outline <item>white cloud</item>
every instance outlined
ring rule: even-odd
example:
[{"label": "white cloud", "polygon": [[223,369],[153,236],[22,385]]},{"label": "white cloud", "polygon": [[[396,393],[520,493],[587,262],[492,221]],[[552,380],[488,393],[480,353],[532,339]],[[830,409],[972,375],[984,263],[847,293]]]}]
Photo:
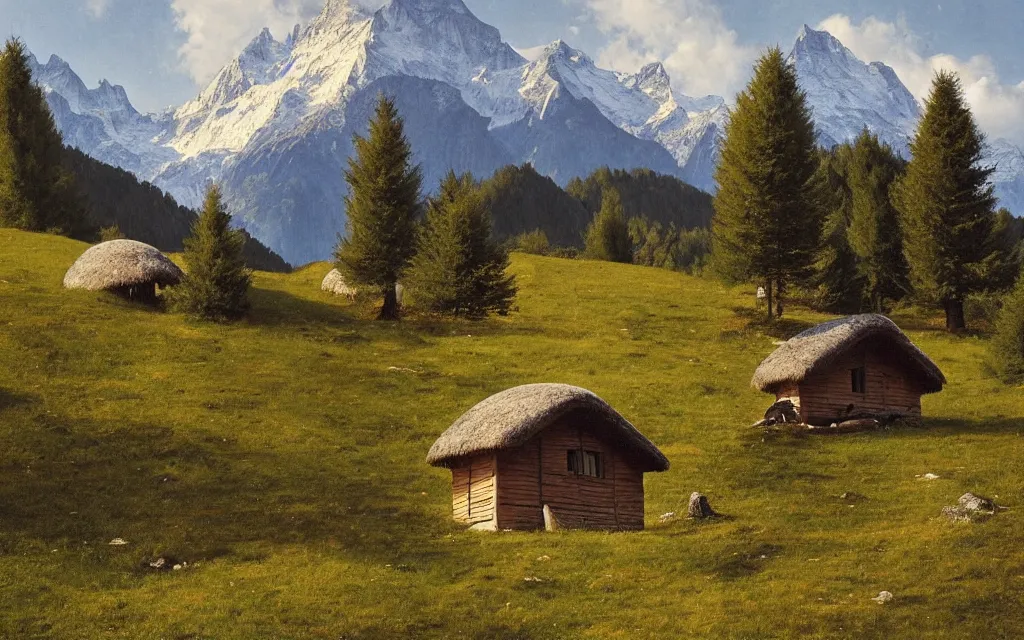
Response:
[{"label": "white cloud", "polygon": [[86,0],[85,5],[85,9],[92,17],[97,19],[101,18],[105,15],[111,4],[111,0]]},{"label": "white cloud", "polygon": [[977,55],[965,60],[949,54],[925,55],[921,53],[922,45],[919,39],[908,27],[904,19],[893,24],[870,17],[856,25],[847,15],[836,14],[823,21],[818,27],[829,32],[841,41],[860,58],[866,61],[881,61],[893,68],[910,91],[922,101],[927,97],[935,73],[940,70],[955,71],[960,77],[969,103],[981,128],[994,138],[1007,137],[1018,143],[1024,143],[1024,82],[1018,85],[1001,83],[993,59],[984,55]]},{"label": "white cloud", "polygon": [[292,29],[295,24],[306,22],[317,15],[324,5],[324,0],[171,0],[171,6],[175,13],[177,27],[188,35],[179,52],[184,66],[194,80],[201,84],[208,83],[224,65],[239,54],[244,47],[265,27],[269,27],[274,35],[280,39]]},{"label": "white cloud", "polygon": [[600,30],[610,36],[612,42],[599,53],[598,63],[621,71],[634,71],[647,62],[662,61],[672,77],[676,88],[690,95],[719,94],[730,98],[748,81],[757,49],[740,43],[736,32],[728,28],[718,8],[709,0],[579,0],[586,7],[589,17]]}]

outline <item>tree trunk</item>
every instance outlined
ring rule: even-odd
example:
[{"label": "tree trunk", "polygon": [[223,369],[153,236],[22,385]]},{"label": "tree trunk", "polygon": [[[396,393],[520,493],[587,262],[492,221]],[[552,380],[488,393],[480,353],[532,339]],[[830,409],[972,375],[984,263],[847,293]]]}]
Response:
[{"label": "tree trunk", "polygon": [[782,319],[784,309],[783,304],[783,296],[784,288],[782,283],[778,282],[776,286],[776,318]]},{"label": "tree trunk", "polygon": [[773,318],[773,283],[770,277],[767,281],[766,293],[767,295],[767,315],[769,321]]},{"label": "tree trunk", "polygon": [[390,283],[384,287],[384,303],[379,315],[379,320],[398,320],[399,316],[399,307],[397,299],[396,287],[395,283]]},{"label": "tree trunk", "polygon": [[949,332],[958,332],[966,329],[966,325],[964,313],[963,300],[947,300],[945,304],[946,318],[946,327]]}]

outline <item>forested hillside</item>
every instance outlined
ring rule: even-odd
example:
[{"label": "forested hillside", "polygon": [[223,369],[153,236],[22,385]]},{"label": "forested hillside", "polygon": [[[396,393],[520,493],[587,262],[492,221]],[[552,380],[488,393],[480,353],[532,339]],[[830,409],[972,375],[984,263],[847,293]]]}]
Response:
[{"label": "forested hillside", "polygon": [[713,213],[711,196],[671,176],[661,175],[648,170],[625,171],[602,168],[583,180],[574,179],[564,191],[550,178],[540,175],[531,165],[509,166],[501,169],[480,185],[492,213],[495,237],[505,239],[536,230],[543,231],[553,246],[582,247],[585,231],[600,207],[604,191],[610,187],[619,191],[627,219],[644,217],[667,226],[673,223],[678,229],[708,228]]},{"label": "forested hillside", "polygon": [[610,187],[619,191],[627,218],[644,217],[664,225],[673,224],[682,229],[709,227],[713,215],[712,196],[672,176],[662,175],[646,169],[637,169],[632,171],[612,170],[606,167],[595,172],[585,179],[573,179],[566,188],[569,194],[582,202],[587,211],[595,212],[600,208],[604,190]]},{"label": "forested hillside", "polygon": [[[99,228],[116,226],[125,237],[150,244],[164,251],[181,251],[197,215],[194,211],[178,204],[172,197],[148,182],[141,182],[131,173],[98,161],[73,148],[65,147],[62,160],[65,168],[74,176],[75,187],[82,197],[87,214],[92,224]],[[285,272],[291,268],[282,258],[246,233],[245,257],[248,267],[264,271]]]}]

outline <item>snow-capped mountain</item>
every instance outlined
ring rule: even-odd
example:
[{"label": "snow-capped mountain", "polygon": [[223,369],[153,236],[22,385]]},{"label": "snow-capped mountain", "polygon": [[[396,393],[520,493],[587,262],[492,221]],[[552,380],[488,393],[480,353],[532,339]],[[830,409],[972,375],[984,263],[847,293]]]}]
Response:
[{"label": "snow-capped mountain", "polygon": [[[922,107],[901,81],[893,69],[880,62],[865,63],[860,60],[836,38],[824,31],[816,31],[805,25],[802,29],[789,59],[795,65],[801,87],[807,94],[821,143],[827,147],[852,140],[866,127],[906,158],[910,157],[909,145],[922,113]],[[992,177],[1000,204],[1018,215],[1024,214],[1024,150],[1005,139],[989,140],[988,163],[996,169]]]},{"label": "snow-capped mountain", "polygon": [[[504,164],[529,162],[561,184],[606,165],[616,168],[644,167],[678,176],[699,187],[712,191],[720,138],[729,113],[720,97],[689,98],[675,91],[663,65],[653,62],[632,75],[599,69],[587,55],[558,40],[525,58],[503,41],[497,29],[478,20],[460,0],[392,0],[372,13],[350,0],[328,0],[317,18],[278,41],[265,29],[191,102],[159,115],[138,114],[121,88],[105,83],[88,90],[67,64],[54,56],[45,66],[31,59],[33,73],[43,88],[66,140],[94,157],[129,170],[165,189],[186,205],[197,206],[210,179],[221,183],[237,222],[294,264],[327,257],[344,225],[344,166],[352,150],[352,135],[364,132],[378,93],[395,97],[429,190],[449,168],[485,177]],[[830,145],[852,139],[865,125],[904,154],[921,108],[890,68],[880,63],[864,64],[831,35],[804,27],[791,55],[816,117],[821,141]],[[1024,153],[1006,141],[992,141],[1000,197],[1017,213],[1024,212]]]},{"label": "snow-capped mountain", "polygon": [[813,112],[820,139],[825,146],[832,146],[856,138],[866,126],[905,157],[909,157],[909,142],[921,112],[920,105],[891,68],[879,62],[865,63],[860,60],[836,38],[824,31],[816,31],[805,25],[801,31],[789,59],[795,66],[801,87],[806,93]]}]

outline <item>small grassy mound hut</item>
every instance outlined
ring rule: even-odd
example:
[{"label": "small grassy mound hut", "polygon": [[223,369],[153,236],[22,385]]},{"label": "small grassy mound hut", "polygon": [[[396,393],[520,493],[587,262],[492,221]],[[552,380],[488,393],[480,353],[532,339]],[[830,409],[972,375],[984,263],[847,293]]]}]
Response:
[{"label": "small grassy mound hut", "polygon": [[[322,290],[329,293],[340,296],[344,296],[350,299],[354,299],[358,294],[358,289],[348,284],[338,269],[334,269],[327,274],[322,282]],[[404,301],[404,287],[400,282],[396,286],[396,291],[397,301],[400,306]]]},{"label": "small grassy mound hut", "polygon": [[433,445],[426,459],[429,464],[451,469],[453,477],[453,506],[455,519],[480,529],[495,530],[517,529],[532,530],[550,526],[552,517],[563,528],[639,530],[644,528],[644,473],[668,470],[670,461],[646,437],[598,396],[582,388],[559,384],[534,384],[514,388],[485,399],[457,420]]},{"label": "small grassy mound hut", "polygon": [[96,245],[88,249],[72,266],[66,274],[63,283],[65,288],[94,291],[107,290],[127,299],[149,302],[155,301],[157,287],[162,288],[179,284],[184,275],[180,268],[157,249],[149,245],[131,240],[119,239]]},{"label": "small grassy mound hut", "polygon": [[783,344],[760,364],[752,380],[753,387],[776,396],[777,401],[791,400],[804,424],[820,426],[861,418],[921,417],[921,396],[941,391],[946,383],[944,375],[930,358],[914,345],[892,320],[882,315],[864,314],[827,322],[801,333]]},{"label": "small grassy mound hut", "polygon": [[322,283],[322,290],[329,293],[354,299],[358,292],[356,288],[349,286],[342,275],[337,269],[333,269],[325,277]]}]

